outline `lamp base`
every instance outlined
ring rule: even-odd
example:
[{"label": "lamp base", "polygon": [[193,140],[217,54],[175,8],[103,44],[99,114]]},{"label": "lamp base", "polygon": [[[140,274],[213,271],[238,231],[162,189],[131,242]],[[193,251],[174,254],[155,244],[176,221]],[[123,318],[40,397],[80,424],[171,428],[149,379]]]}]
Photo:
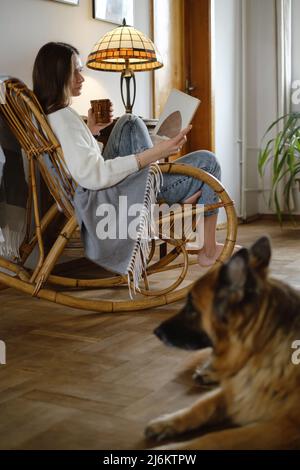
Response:
[{"label": "lamp base", "polygon": [[[122,71],[121,76],[120,86],[121,90],[121,95],[123,103],[125,107],[125,112],[130,114],[132,113],[132,109],[135,101],[136,95],[136,82],[134,73],[130,68],[126,68],[126,69]],[[131,86],[131,82],[132,80],[133,88],[133,97],[131,101],[131,98],[130,88]],[[126,99],[125,101],[124,92],[124,84],[125,82],[126,94]]]}]

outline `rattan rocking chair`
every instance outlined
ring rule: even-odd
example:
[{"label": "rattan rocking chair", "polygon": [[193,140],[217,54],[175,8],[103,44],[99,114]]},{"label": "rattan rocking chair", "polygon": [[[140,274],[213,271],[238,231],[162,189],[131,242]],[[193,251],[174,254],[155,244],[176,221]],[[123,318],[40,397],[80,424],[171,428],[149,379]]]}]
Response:
[{"label": "rattan rocking chair", "polygon": [[[147,272],[138,296],[133,299],[124,300],[116,300],[116,294],[107,299],[107,294],[102,298],[93,297],[93,291],[97,290],[97,295],[105,289],[123,289],[127,287],[127,277],[115,274],[92,279],[71,277],[67,277],[53,273],[59,258],[65,252],[72,241],[78,244],[78,226],[74,213],[72,199],[76,185],[66,171],[62,149],[49,124],[33,92],[23,83],[16,79],[8,79],[4,82],[6,96],[5,104],[0,104],[0,111],[25,152],[29,163],[29,196],[27,206],[27,228],[25,237],[20,249],[20,259],[12,262],[0,256],[0,267],[5,268],[4,272],[0,272],[0,281],[3,285],[17,289],[25,293],[63,305],[80,309],[99,312],[112,312],[135,311],[156,307],[172,303],[184,298],[190,289],[191,280],[185,287],[180,286],[186,276],[192,262],[186,247],[187,237],[183,236],[180,240],[171,237],[166,240],[161,233],[160,238],[171,246],[171,250],[157,260],[152,262],[157,240],[151,240],[152,247],[147,266]],[[221,264],[230,257],[235,246],[237,227],[237,219],[233,202],[220,182],[208,173],[187,165],[172,163],[160,164],[161,172],[187,175],[199,179],[212,187],[219,197],[219,203],[205,207],[205,211],[223,207],[227,216],[226,237],[223,250],[215,264]],[[38,200],[36,177],[37,170],[39,170],[53,198],[53,204],[42,217]],[[59,212],[63,212],[65,219],[64,226],[47,254],[45,250],[44,240],[51,223]],[[155,290],[150,288],[148,280],[153,274],[177,269],[179,274],[170,286]],[[25,268],[25,262],[36,246],[38,247],[38,260],[34,269]],[[84,295],[80,298],[78,291],[84,291]],[[31,229],[33,216],[35,228]],[[49,170],[49,162],[52,167],[53,172]],[[178,258],[179,262],[173,262]]]}]

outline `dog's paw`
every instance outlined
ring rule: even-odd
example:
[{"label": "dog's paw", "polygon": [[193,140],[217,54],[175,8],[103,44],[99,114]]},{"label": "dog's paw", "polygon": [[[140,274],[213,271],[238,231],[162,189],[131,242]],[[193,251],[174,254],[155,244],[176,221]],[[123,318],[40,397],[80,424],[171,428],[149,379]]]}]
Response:
[{"label": "dog's paw", "polygon": [[171,437],[177,434],[176,429],[174,425],[175,424],[173,420],[171,415],[167,415],[156,419],[150,422],[147,426],[145,430],[145,437],[148,439],[154,439],[157,441],[161,441],[166,438]]},{"label": "dog's paw", "polygon": [[197,368],[194,373],[193,376],[193,380],[199,384],[197,385],[201,385],[201,387],[206,388],[211,388],[215,387],[218,383],[209,373],[203,372],[203,370]]},{"label": "dog's paw", "polygon": [[212,388],[219,384],[218,383],[213,374],[209,363],[204,363],[206,364],[197,367],[194,372],[193,376],[193,380],[195,380],[201,387],[206,388]]}]

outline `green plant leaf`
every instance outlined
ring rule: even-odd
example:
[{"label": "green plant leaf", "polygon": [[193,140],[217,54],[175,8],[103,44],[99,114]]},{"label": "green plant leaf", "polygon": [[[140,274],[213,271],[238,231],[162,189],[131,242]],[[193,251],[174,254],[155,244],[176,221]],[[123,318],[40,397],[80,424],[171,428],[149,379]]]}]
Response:
[{"label": "green plant leaf", "polygon": [[275,190],[274,195],[274,199],[276,211],[278,219],[280,223],[281,226],[282,224],[282,212],[278,197],[277,190]]},{"label": "green plant leaf", "polygon": [[263,151],[261,150],[259,154],[258,160],[258,164],[259,172],[260,176],[263,176],[263,170],[265,166],[266,161],[267,161],[270,154],[272,150],[271,150],[270,146],[273,141],[273,139],[271,139],[267,144],[264,150]]},{"label": "green plant leaf", "polygon": [[[258,156],[258,170],[261,178],[268,164],[272,163],[271,170],[271,189],[269,201],[270,206],[274,203],[279,222],[282,223],[282,214],[285,208],[280,206],[286,204],[288,211],[291,212],[290,201],[291,194],[296,177],[300,172],[300,113],[291,113],[280,117],[269,126],[263,137],[263,140],[271,131],[273,135],[261,149]],[[274,137],[274,128],[283,121],[281,129]],[[279,196],[281,193],[283,197]]]},{"label": "green plant leaf", "polygon": [[280,117],[272,123],[266,131],[263,137],[263,140],[264,138],[278,123],[283,120],[287,118],[285,117],[291,116],[288,114],[285,115]]}]

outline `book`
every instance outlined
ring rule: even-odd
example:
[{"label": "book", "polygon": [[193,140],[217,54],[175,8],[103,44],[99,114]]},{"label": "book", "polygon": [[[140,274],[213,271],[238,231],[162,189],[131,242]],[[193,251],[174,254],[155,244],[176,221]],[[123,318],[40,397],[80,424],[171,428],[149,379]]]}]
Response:
[{"label": "book", "polygon": [[201,101],[197,98],[191,96],[183,92],[176,89],[172,89],[167,100],[156,126],[152,133],[153,136],[156,136],[162,139],[168,139],[176,136],[179,132],[190,124]]}]

